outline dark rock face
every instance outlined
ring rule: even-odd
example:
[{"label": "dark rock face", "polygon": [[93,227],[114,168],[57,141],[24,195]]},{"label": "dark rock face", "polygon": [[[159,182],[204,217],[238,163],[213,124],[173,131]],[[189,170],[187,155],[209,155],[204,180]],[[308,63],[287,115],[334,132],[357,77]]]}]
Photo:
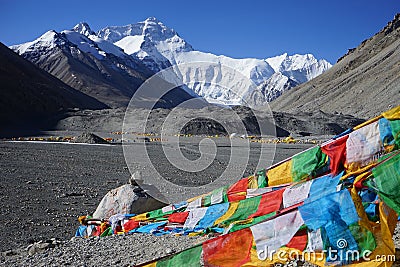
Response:
[{"label": "dark rock face", "polygon": [[389,22],[385,28],[381,31],[387,35],[393,32],[394,31],[398,30],[400,27],[400,13],[399,13],[397,14],[396,14],[393,20]]},{"label": "dark rock face", "polygon": [[274,117],[276,125],[292,134],[298,134],[302,136],[319,135],[336,135],[341,133],[348,129],[357,125],[365,121],[363,119],[359,119],[349,115],[331,114],[316,110],[318,111],[311,112],[301,112],[294,114],[274,112]]},{"label": "dark rock face", "polygon": [[56,33],[55,41],[56,45],[53,47],[39,47],[35,49],[24,52],[21,56],[30,61],[40,68],[46,71],[70,86],[105,103],[111,107],[115,107],[126,106],[130,99],[133,93],[151,73],[144,65],[129,58],[122,59],[109,53],[102,61],[89,53],[82,52],[62,34]]},{"label": "dark rock face", "polygon": [[[197,110],[180,108],[175,110],[176,118],[169,121],[175,131],[166,133],[170,134],[215,135],[229,135],[233,133],[240,135],[260,135],[261,131],[266,136],[286,137],[292,134],[297,134],[302,136],[319,135],[336,135],[356,125],[366,121],[349,115],[345,115],[338,113],[331,114],[317,110],[312,112],[299,112],[295,114],[283,112],[274,112],[270,114],[263,113],[255,115],[249,108],[236,106],[231,110],[216,108],[208,108]],[[69,117],[61,120],[57,126],[61,130],[66,130],[87,131],[91,129],[108,132],[120,129],[124,118],[124,111],[114,109],[89,112],[77,111],[79,112],[71,113]],[[147,112],[141,109],[131,110],[132,115],[129,120],[133,123],[138,123],[146,120],[146,132],[161,133],[164,129],[161,127],[171,111],[168,109],[158,109],[152,110],[149,118],[143,118]],[[233,117],[232,110],[238,115]],[[193,118],[194,118],[187,122],[187,118]]]},{"label": "dark rock face", "polygon": [[226,135],[227,133],[226,129],[219,123],[216,121],[211,119],[203,118],[199,118],[189,121],[181,130],[181,134],[203,135]]},{"label": "dark rock face", "polygon": [[78,143],[99,144],[109,144],[107,141],[100,137],[92,133],[86,132],[85,132],[73,139],[73,142]]},{"label": "dark rock face", "polygon": [[46,72],[38,68],[33,64],[19,56],[7,47],[0,43],[0,80],[1,84],[0,97],[0,122],[8,127],[1,127],[0,135],[3,135],[14,127],[19,128],[28,128],[33,121],[37,121],[36,125],[43,124],[56,115],[75,108],[84,109],[99,109],[108,107],[105,104],[83,93],[72,88]]}]

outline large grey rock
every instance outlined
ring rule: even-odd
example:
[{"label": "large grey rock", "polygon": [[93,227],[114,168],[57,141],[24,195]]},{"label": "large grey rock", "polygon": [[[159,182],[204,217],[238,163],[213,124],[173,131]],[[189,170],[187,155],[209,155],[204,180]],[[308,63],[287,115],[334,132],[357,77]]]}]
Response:
[{"label": "large grey rock", "polygon": [[156,199],[155,199],[144,192],[142,188],[136,185],[127,184],[114,189],[110,190],[102,199],[93,215],[94,218],[103,219],[107,219],[113,215],[118,214],[138,214],[157,209],[161,208],[168,205]]},{"label": "large grey rock", "polygon": [[108,142],[102,138],[92,133],[86,132],[85,132],[80,135],[76,137],[72,140],[72,142],[79,143],[98,144],[109,144],[109,142]]}]

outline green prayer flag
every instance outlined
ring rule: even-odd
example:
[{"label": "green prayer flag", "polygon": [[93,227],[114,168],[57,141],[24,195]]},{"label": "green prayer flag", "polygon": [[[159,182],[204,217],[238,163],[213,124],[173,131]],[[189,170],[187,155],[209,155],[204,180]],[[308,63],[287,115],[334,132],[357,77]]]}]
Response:
[{"label": "green prayer flag", "polygon": [[263,188],[267,186],[266,171],[267,170],[263,169],[259,171],[258,171],[256,175],[257,175],[257,178],[258,188]]},{"label": "green prayer flag", "polygon": [[378,192],[381,199],[390,207],[398,213],[400,213],[400,200],[398,196],[398,192],[400,192],[400,153],[387,161],[382,163],[373,169],[372,171]]},{"label": "green prayer flag", "polygon": [[193,267],[202,266],[200,265],[200,261],[202,250],[202,245],[198,245],[198,246],[185,250],[175,255],[170,258],[162,260],[158,262],[157,261],[156,267],[169,267],[182,266]]},{"label": "green prayer flag", "polygon": [[320,174],[324,171],[327,164],[327,155],[322,152],[321,148],[317,146],[302,153],[294,156],[292,159],[293,160],[292,167],[292,176],[294,182],[298,182],[306,179],[310,177],[315,177]]},{"label": "green prayer flag", "polygon": [[255,196],[257,197],[248,198],[240,201],[238,205],[237,209],[233,215],[229,218],[221,223],[223,225],[227,226],[232,222],[246,219],[252,214],[256,212],[259,206],[260,202],[262,196]]},{"label": "green prayer flag", "polygon": [[211,194],[209,194],[205,196],[203,200],[204,200],[204,205],[203,203],[204,207],[207,207],[211,205]]},{"label": "green prayer flag", "polygon": [[162,209],[156,209],[158,210],[154,210],[147,213],[147,219],[155,219],[163,217],[164,215],[168,215],[173,213],[174,211],[172,210],[165,212],[162,211]]},{"label": "green prayer flag", "polygon": [[392,120],[391,119],[390,124],[392,130],[392,134],[395,140],[396,148],[397,149],[399,149],[400,147],[400,120]]},{"label": "green prayer flag", "polygon": [[276,212],[271,212],[271,213],[261,216],[254,218],[253,218],[251,222],[243,224],[235,224],[229,231],[229,232],[233,232],[246,228],[248,228],[254,225],[264,221],[276,215]]},{"label": "green prayer flag", "polygon": [[374,236],[372,232],[365,228],[360,226],[357,221],[357,223],[350,224],[349,227],[350,231],[354,238],[357,242],[360,249],[361,254],[362,256],[364,252],[369,251],[373,251],[376,247],[376,242]]},{"label": "green prayer flag", "polygon": [[109,236],[113,235],[113,232],[111,227],[108,227],[100,236],[100,237]]},{"label": "green prayer flag", "polygon": [[[219,203],[228,202],[227,193],[226,194],[228,186],[224,186],[213,190],[211,193],[210,197],[206,196],[205,200],[205,204],[208,204],[208,202],[211,203],[207,206],[217,204]],[[216,201],[217,200],[219,201]]]}]

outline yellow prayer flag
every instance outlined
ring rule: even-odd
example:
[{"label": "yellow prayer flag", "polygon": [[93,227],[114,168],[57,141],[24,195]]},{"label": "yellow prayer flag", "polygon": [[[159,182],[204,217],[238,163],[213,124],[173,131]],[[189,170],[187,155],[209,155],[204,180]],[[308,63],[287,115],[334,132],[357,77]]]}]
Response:
[{"label": "yellow prayer flag", "polygon": [[267,174],[268,180],[268,186],[274,186],[289,183],[293,182],[292,181],[292,172],[291,174],[292,166],[292,160],[289,160],[277,166],[272,169],[268,170]]},{"label": "yellow prayer flag", "polygon": [[400,106],[398,106],[388,111],[382,113],[383,117],[389,120],[395,120],[400,119]]}]

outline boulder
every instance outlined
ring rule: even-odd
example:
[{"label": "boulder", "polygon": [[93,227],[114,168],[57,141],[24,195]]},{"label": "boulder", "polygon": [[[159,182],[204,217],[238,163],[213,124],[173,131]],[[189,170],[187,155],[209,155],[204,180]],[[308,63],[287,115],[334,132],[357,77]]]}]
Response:
[{"label": "boulder", "polygon": [[93,214],[93,218],[102,219],[107,219],[116,214],[138,214],[157,209],[161,208],[167,205],[167,204],[156,199],[147,194],[140,186],[131,184],[127,184],[111,190],[103,197],[96,210]]}]

